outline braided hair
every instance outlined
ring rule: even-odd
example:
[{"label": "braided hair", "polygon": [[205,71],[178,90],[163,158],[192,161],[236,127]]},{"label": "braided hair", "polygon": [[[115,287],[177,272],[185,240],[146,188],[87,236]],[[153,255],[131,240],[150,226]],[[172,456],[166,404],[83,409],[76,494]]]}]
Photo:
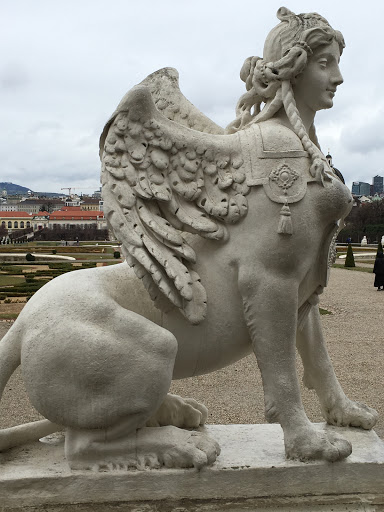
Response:
[{"label": "braided hair", "polygon": [[287,9],[283,7],[278,10],[277,16],[282,22],[271,31],[267,38],[264,49],[264,58],[256,57],[250,57],[245,60],[240,72],[240,77],[245,83],[247,92],[240,97],[236,107],[236,118],[226,129],[226,133],[235,133],[249,125],[270,119],[283,107],[289,120],[293,130],[300,139],[304,148],[309,154],[311,161],[310,173],[314,176],[321,176],[324,169],[324,164],[316,134],[314,125],[311,126],[308,133],[302,121],[296,104],[292,87],[292,81],[305,69],[308,59],[315,49],[322,45],[330,44],[334,39],[338,42],[341,52],[345,45],[343,37],[341,33],[332,29],[327,20],[318,14],[314,13],[296,15]]}]

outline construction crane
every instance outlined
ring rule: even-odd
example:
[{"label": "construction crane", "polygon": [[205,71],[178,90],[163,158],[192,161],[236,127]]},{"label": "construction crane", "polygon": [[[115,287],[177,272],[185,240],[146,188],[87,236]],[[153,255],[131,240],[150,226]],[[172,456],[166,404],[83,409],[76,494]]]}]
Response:
[{"label": "construction crane", "polygon": [[68,196],[72,196],[71,192],[72,190],[75,191],[77,189],[82,191],[85,190],[90,190],[94,191],[94,188],[90,188],[78,187],[77,188],[73,187],[64,187],[60,189],[63,190],[68,190]]},{"label": "construction crane", "polygon": [[71,190],[77,190],[73,187],[63,187],[65,188],[61,188],[61,190],[68,190],[68,196],[71,196]]}]

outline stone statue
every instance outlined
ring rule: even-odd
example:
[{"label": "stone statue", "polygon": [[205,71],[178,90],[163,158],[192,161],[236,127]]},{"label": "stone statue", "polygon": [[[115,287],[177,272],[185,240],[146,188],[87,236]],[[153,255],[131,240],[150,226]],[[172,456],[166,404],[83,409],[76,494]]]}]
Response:
[{"label": "stone statue", "polygon": [[[351,454],[351,444],[338,435],[317,430],[308,419],[303,408],[295,366],[295,346],[303,359],[305,385],[316,390],[327,423],[371,429],[377,421],[377,411],[348,399],[337,381],[323,338],[317,298],[327,281],[329,247],[341,220],[352,208],[351,194],[326,161],[316,137],[314,119],[318,110],[331,108],[336,90],[343,80],[338,65],[345,41],[318,13],[296,15],[284,7],[277,12],[280,22],[267,36],[263,57],[249,57],[239,73],[247,88],[237,105],[235,121],[224,131],[192,106],[179,91],[176,71],[168,68],[158,71],[128,92],[107,124],[101,137],[102,182],[106,217],[117,238],[121,240],[127,263],[73,272],[55,279],[34,295],[0,345],[0,389],[20,363],[31,402],[47,420],[0,431],[0,450],[66,428],[65,452],[71,468],[199,467],[215,462],[220,447],[204,433],[180,428],[196,428],[207,419],[206,408],[197,402],[167,394],[171,380],[212,372],[254,352],[263,378],[266,420],[282,424],[287,458],[337,460]],[[159,312],[154,311],[129,266],[141,281]]]}]

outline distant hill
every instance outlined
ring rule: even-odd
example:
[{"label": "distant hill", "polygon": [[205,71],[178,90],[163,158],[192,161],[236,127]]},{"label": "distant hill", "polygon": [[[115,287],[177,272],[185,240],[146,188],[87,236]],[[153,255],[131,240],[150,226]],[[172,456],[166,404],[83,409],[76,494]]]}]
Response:
[{"label": "distant hill", "polygon": [[23,195],[27,194],[30,189],[10,182],[0,182],[0,194],[2,194],[4,189],[6,191],[8,195],[19,195],[17,194]]},{"label": "distant hill", "polygon": [[5,189],[6,193],[7,191],[7,195],[27,195],[29,190],[35,195],[41,197],[58,197],[64,194],[49,192],[35,192],[28,188],[9,182],[0,182],[0,197]]},{"label": "distant hill", "polygon": [[62,197],[63,195],[63,193],[59,194],[61,193],[45,192],[34,192],[34,195],[36,195],[40,197],[45,197],[49,198]]}]

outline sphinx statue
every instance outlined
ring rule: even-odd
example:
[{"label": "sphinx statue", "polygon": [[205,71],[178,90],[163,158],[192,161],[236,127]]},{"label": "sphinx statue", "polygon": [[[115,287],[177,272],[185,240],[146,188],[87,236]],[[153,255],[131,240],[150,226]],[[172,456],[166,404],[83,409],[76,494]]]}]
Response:
[{"label": "sphinx statue", "polygon": [[207,412],[203,404],[169,394],[170,380],[210,373],[254,352],[262,376],[267,421],[280,423],[283,430],[286,456],[293,459],[337,461],[351,454],[351,444],[341,436],[314,428],[304,412],[295,365],[296,347],[304,363],[304,384],[317,392],[325,420],[330,424],[371,429],[377,421],[377,411],[347,398],[338,382],[323,339],[318,303],[328,278],[330,246],[340,224],[353,205],[350,192],[323,156],[316,136],[314,120],[317,111],[331,108],[337,88],[343,81],[338,64],[345,44],[342,35],[317,13],[296,15],[282,6],[276,14],[280,22],[267,36],[262,57],[249,57],[239,73],[247,89],[236,106],[236,118],[225,131],[197,110],[179,91],[177,71],[169,68],[155,72],[125,95],[105,127],[100,140],[102,193],[107,221],[122,246],[126,262],[106,267],[76,271],[54,279],[35,294],[0,344],[0,390],[20,363],[30,400],[45,420],[0,431],[0,451],[61,429],[66,430],[65,454],[72,469],[113,468],[201,467],[213,463],[220,452],[219,445],[198,427],[206,422]]}]

